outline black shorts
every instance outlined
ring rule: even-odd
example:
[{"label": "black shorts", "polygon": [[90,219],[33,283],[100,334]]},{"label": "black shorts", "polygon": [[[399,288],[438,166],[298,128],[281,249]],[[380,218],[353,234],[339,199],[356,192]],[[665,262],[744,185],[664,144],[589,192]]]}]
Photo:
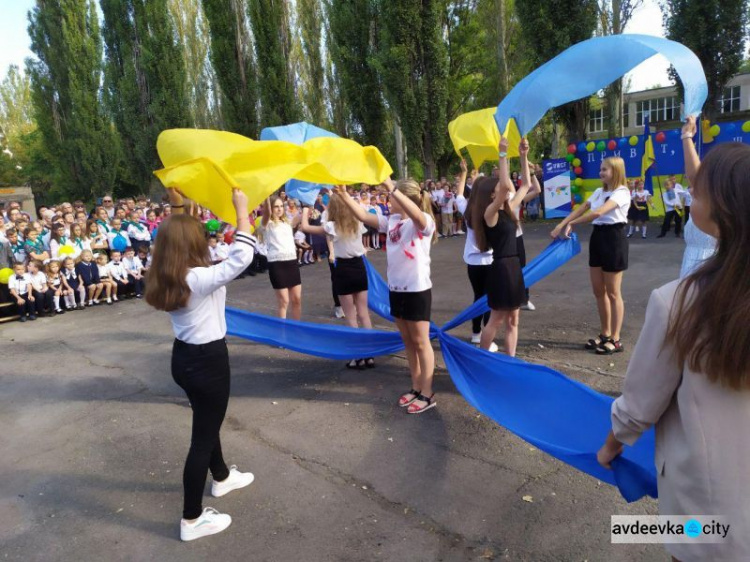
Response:
[{"label": "black shorts", "polygon": [[419,292],[398,292],[390,291],[389,296],[391,315],[396,318],[409,321],[430,321],[431,307],[431,289]]},{"label": "black shorts", "polygon": [[368,280],[366,267],[362,256],[353,258],[336,258],[334,263],[333,274],[334,291],[338,295],[349,295],[354,294],[368,290]]},{"label": "black shorts", "polygon": [[628,266],[628,241],[625,234],[625,222],[611,225],[594,225],[589,245],[589,267],[600,267],[604,272],[615,273],[626,270]]},{"label": "black shorts", "polygon": [[277,290],[291,288],[301,284],[301,279],[299,263],[293,259],[293,260],[269,262],[268,267],[270,280],[273,288]]}]

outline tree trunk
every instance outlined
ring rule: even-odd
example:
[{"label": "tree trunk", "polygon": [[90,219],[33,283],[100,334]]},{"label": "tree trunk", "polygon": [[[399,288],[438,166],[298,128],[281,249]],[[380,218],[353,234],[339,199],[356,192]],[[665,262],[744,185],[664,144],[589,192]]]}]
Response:
[{"label": "tree trunk", "polygon": [[401,128],[397,117],[394,122],[394,135],[398,178],[406,178],[408,174],[407,167],[407,160],[406,149]]}]

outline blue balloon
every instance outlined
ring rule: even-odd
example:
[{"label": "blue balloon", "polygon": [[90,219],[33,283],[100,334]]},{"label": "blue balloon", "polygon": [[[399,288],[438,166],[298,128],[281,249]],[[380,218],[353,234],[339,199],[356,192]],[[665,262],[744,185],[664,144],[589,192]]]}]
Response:
[{"label": "blue balloon", "polygon": [[627,146],[628,142],[628,139],[626,138],[621,138],[618,143],[621,147]]},{"label": "blue balloon", "polygon": [[158,227],[154,229],[151,234],[152,241],[155,241],[156,239],[157,234],[158,230]]},{"label": "blue balloon", "polygon": [[575,194],[574,196],[574,200],[576,204],[578,204],[582,203],[582,196],[579,194]]},{"label": "blue balloon", "polygon": [[574,171],[570,171],[570,177],[571,179],[575,179],[577,177]]},{"label": "blue balloon", "polygon": [[118,235],[113,238],[112,243],[112,249],[122,252],[128,247],[128,242],[125,237],[121,235]]},{"label": "blue balloon", "polygon": [[577,147],[577,151],[582,153],[586,152],[586,143],[584,142],[580,142]]},{"label": "blue balloon", "polygon": [[[288,125],[275,127],[266,127],[261,131],[260,140],[277,140],[284,141],[299,145],[310,139],[321,137],[327,137],[340,138],[336,134],[305,122],[301,122]],[[292,179],[286,183],[286,193],[291,198],[300,200],[304,204],[313,205],[321,188],[331,186]]]},{"label": "blue balloon", "polygon": [[621,34],[594,38],[575,44],[525,77],[511,91],[498,105],[495,118],[499,130],[504,131],[509,120],[514,119],[522,136],[526,135],[550,109],[594,94],[654,55],[662,54],[676,70],[684,87],[684,103],[686,115],[698,116],[708,94],[707,82],[700,60],[692,51],[680,43],[657,37],[633,34]]}]

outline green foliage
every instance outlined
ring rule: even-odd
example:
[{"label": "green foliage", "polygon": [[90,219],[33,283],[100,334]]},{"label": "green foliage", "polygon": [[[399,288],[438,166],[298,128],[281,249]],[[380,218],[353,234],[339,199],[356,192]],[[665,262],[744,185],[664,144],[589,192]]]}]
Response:
[{"label": "green foliage", "polygon": [[291,65],[286,64],[290,57],[291,47],[288,4],[287,0],[249,0],[248,9],[253,32],[258,68],[261,104],[261,122],[264,127],[283,125],[299,121],[301,117],[300,107],[296,98],[295,77],[291,71]]},{"label": "green foliage", "polygon": [[185,127],[190,124],[189,107],[185,89],[185,70],[181,47],[177,42],[166,0],[100,0],[104,19],[103,36],[105,44],[105,100],[114,120],[121,139],[126,166],[121,181],[121,192],[144,193],[155,180],[151,172],[161,167],[156,150],[156,139],[164,129]]},{"label": "green foliage", "polygon": [[258,112],[258,93],[257,72],[253,57],[253,50],[245,18],[245,5],[243,0],[202,0],[202,6],[209,24],[210,36],[210,58],[221,92],[221,113],[225,129],[252,138],[257,138],[259,133]]},{"label": "green foliage", "polygon": [[[745,48],[748,30],[748,13],[750,6],[747,0],[664,0],[661,5],[667,37],[682,43],[691,49],[699,58],[703,66],[708,85],[708,97],[703,110],[709,118],[718,113],[718,101],[721,97],[725,86],[740,69],[746,52]],[[682,96],[682,86],[675,72],[671,69],[670,74],[678,83],[678,88]]]},{"label": "green foliage", "polygon": [[111,125],[104,115],[100,102],[102,48],[95,3],[91,0],[59,0],[55,2],[39,2],[29,15],[29,33],[31,40],[31,49],[39,60],[27,59],[27,71],[30,76],[35,118],[40,132],[45,154],[57,188],[71,197],[89,198],[95,194],[111,190],[114,184],[118,158],[116,139]]},{"label": "green foliage", "polygon": [[319,0],[298,0],[297,5],[302,44],[304,55],[304,66],[306,81],[304,100],[312,122],[318,126],[324,126],[326,122],[326,112],[324,98],[325,93],[324,82],[325,78],[321,50],[322,38],[321,5]]}]

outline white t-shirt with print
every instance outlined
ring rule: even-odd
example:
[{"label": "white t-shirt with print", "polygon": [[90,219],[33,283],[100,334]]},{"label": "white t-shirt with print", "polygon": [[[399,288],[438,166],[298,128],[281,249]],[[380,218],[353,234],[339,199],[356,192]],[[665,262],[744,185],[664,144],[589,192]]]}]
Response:
[{"label": "white t-shirt with print", "polygon": [[616,202],[616,207],[603,215],[594,219],[593,224],[598,225],[603,225],[623,223],[627,223],[627,214],[631,201],[630,192],[626,186],[620,186],[611,191],[606,191],[602,188],[597,188],[588,200],[591,210],[594,211],[600,208],[610,199]]},{"label": "white t-shirt with print", "polygon": [[435,231],[435,221],[429,214],[423,212],[426,222],[425,230],[418,231],[410,218],[402,219],[401,214],[392,214],[389,218],[379,216],[379,226],[387,223],[387,277],[390,290],[396,292],[420,292],[431,288],[430,267],[431,260],[430,255],[432,236]]}]

